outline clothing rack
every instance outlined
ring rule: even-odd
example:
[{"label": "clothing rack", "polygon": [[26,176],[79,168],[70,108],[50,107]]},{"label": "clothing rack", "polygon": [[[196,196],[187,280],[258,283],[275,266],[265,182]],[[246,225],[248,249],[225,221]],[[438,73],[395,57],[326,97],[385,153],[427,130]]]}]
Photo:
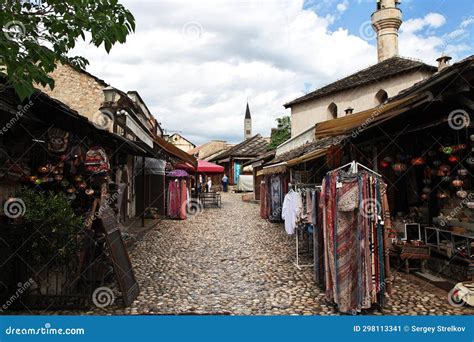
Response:
[{"label": "clothing rack", "polygon": [[373,174],[377,175],[379,177],[383,177],[380,174],[358,162],[354,161],[351,162],[346,164],[331,171],[332,172],[340,170],[348,167],[349,165],[351,173],[357,173],[359,168],[360,167]]},{"label": "clothing rack", "polygon": [[[319,184],[311,184],[295,183],[297,184],[288,183],[288,188],[292,190],[300,193],[308,191],[310,191],[318,189],[322,190],[322,186]],[[295,233],[295,242],[296,246],[295,253],[295,259],[294,264],[297,269],[301,270],[305,267],[314,267],[314,262],[311,264],[307,264],[301,265],[300,262],[299,238],[299,231],[303,231],[297,227]],[[309,246],[308,249],[309,251]]]}]

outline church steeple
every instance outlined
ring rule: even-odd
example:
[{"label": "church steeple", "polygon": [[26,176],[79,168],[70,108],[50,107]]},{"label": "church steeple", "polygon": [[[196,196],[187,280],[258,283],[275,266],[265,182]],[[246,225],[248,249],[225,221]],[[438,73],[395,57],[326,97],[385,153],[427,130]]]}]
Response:
[{"label": "church steeple", "polygon": [[252,124],[251,115],[248,102],[247,103],[245,115],[244,124],[244,138],[247,139],[251,137],[252,137]]}]

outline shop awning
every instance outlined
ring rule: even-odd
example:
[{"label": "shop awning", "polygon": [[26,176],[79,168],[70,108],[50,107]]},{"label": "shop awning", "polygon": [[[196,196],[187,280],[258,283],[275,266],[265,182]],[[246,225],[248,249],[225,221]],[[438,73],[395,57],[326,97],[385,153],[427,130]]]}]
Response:
[{"label": "shop awning", "polygon": [[414,95],[381,105],[371,109],[339,118],[323,122],[316,124],[316,138],[321,138],[331,136],[335,136],[347,134],[353,136],[376,124],[378,124],[397,116],[432,99],[431,94],[427,93]]},{"label": "shop awning", "polygon": [[198,170],[197,168],[198,173],[223,173],[224,171],[224,167],[207,161],[202,160],[198,160]]},{"label": "shop awning", "polygon": [[287,166],[287,162],[283,162],[281,163],[275,164],[263,167],[263,168],[259,173],[258,175],[275,174],[279,173],[283,173],[287,172],[288,168]]},{"label": "shop awning", "polygon": [[173,157],[183,162],[188,163],[194,166],[196,165],[196,158],[175,146],[164,139],[162,137],[156,136],[154,140],[155,144],[157,145]]}]

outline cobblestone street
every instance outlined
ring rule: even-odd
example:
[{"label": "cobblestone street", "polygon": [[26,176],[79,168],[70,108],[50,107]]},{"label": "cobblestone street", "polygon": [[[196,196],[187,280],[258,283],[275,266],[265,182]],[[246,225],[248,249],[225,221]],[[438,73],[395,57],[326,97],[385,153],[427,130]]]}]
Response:
[{"label": "cobblestone street", "polygon": [[[241,194],[223,193],[222,209],[206,209],[185,221],[173,220],[164,220],[140,239],[130,251],[130,256],[140,288],[140,294],[130,307],[124,308],[116,304],[103,308],[94,308],[89,311],[29,311],[22,314],[93,314],[97,315],[184,314],[278,315],[338,315],[337,311],[325,299],[324,292],[315,285],[311,266],[299,271],[293,264],[295,254],[294,237],[286,234],[282,224],[274,224],[260,218],[258,204],[241,201]],[[391,297],[383,311],[373,310],[363,313],[378,315],[474,315],[474,309],[469,307],[453,307],[448,302],[446,292],[414,276],[392,271],[395,276]]]},{"label": "cobblestone street", "polygon": [[[207,209],[185,221],[166,220],[149,233],[132,249],[131,256],[141,291],[137,300],[129,308],[110,307],[87,312],[95,314],[225,314],[248,315],[328,315],[337,314],[335,310],[325,302],[324,293],[314,284],[311,267],[300,272],[292,263],[294,256],[294,237],[287,236],[281,224],[272,224],[259,218],[259,205],[243,202],[239,194],[223,194],[223,205],[221,209]],[[474,310],[466,307],[458,308],[452,307],[447,300],[447,293],[413,276],[398,273],[394,285],[392,297],[383,314],[473,314]],[[372,311],[374,315],[382,312]]]}]

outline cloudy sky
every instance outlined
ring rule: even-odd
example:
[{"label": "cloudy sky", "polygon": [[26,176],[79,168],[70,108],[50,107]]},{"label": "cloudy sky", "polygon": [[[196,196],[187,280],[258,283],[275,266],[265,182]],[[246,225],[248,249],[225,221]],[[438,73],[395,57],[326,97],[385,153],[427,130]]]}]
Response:
[{"label": "cloudy sky", "polygon": [[[137,90],[165,129],[170,133],[179,132],[198,145],[212,139],[223,139],[234,143],[242,140],[245,105],[249,100],[253,121],[253,132],[268,136],[276,118],[289,113],[281,106],[286,102],[376,62],[375,34],[370,27],[370,16],[375,7],[376,0],[203,0],[196,1],[172,0],[163,1],[131,0],[121,2],[134,13],[137,24],[137,32],[128,38],[126,44],[115,46],[108,56],[104,50],[80,43],[73,53],[89,58],[89,71],[121,90]],[[474,18],[474,2],[470,0],[403,0],[401,7],[404,19],[400,34],[400,55],[417,58],[431,64],[443,52],[452,56],[455,61],[473,54]]]}]

